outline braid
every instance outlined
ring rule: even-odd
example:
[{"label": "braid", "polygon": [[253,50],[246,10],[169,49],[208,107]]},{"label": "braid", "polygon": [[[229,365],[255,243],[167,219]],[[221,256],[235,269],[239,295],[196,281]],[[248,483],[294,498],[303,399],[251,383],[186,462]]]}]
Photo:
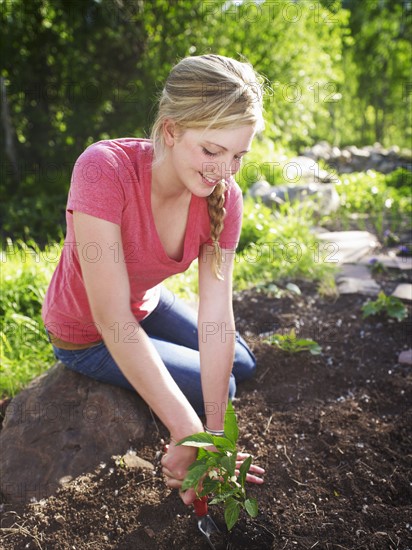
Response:
[{"label": "braid", "polygon": [[219,242],[219,238],[224,226],[224,222],[223,222],[226,212],[224,207],[225,197],[224,193],[226,189],[225,181],[221,180],[216,186],[212,194],[207,199],[208,205],[208,209],[211,225],[210,231],[214,249],[214,253],[212,267],[214,273],[218,279],[223,280],[221,273],[222,257],[222,251]]}]

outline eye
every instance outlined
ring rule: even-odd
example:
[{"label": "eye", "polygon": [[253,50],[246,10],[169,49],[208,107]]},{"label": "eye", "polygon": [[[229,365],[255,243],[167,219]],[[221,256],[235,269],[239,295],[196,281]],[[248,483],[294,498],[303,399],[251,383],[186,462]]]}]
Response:
[{"label": "eye", "polygon": [[206,148],[202,147],[202,150],[205,155],[210,156],[212,157],[217,155],[217,153],[213,153],[207,150]]}]

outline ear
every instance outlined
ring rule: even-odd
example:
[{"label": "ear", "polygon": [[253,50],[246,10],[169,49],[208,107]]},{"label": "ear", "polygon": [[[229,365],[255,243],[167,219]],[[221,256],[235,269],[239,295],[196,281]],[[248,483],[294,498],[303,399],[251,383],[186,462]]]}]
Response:
[{"label": "ear", "polygon": [[167,146],[172,147],[173,147],[174,144],[177,137],[177,129],[176,124],[173,120],[169,119],[166,119],[163,124],[163,129],[164,141]]}]

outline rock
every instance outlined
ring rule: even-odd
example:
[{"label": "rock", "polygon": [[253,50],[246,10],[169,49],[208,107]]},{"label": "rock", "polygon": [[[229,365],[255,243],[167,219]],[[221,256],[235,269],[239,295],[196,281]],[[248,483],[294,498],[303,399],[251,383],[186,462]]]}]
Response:
[{"label": "rock", "polygon": [[398,363],[403,364],[412,365],[412,349],[407,349],[409,350],[405,350],[400,353],[398,359]]},{"label": "rock", "polygon": [[262,202],[268,206],[273,207],[278,204],[282,204],[287,201],[293,202],[297,200],[303,202],[309,198],[312,199],[313,205],[315,211],[320,211],[324,214],[328,214],[338,209],[340,204],[339,197],[334,185],[325,183],[322,184],[316,183],[300,185],[285,185],[271,186],[265,192],[265,187],[256,187],[255,183],[249,192],[252,196],[261,198]]},{"label": "rock", "polygon": [[138,456],[135,451],[130,450],[120,458],[129,469],[140,469],[138,468],[145,469],[154,470],[153,464],[146,460]]},{"label": "rock", "polygon": [[304,156],[298,156],[290,159],[286,162],[282,172],[288,183],[300,184],[314,182],[327,182],[331,181],[331,175],[325,170],[321,169],[318,163],[311,158]]},{"label": "rock", "polygon": [[366,265],[356,264],[342,264],[340,271],[336,276],[336,280],[338,283],[341,279],[354,278],[367,280],[372,279],[371,272]]},{"label": "rock", "polygon": [[412,301],[412,284],[404,283],[402,284],[397,285],[396,289],[393,291],[392,296],[399,298],[403,300]]},{"label": "rock", "polygon": [[2,452],[0,459],[0,471],[1,475],[0,490],[8,501],[22,503],[50,496],[66,481],[93,470],[102,462],[109,460],[112,455],[126,452],[130,446],[143,438],[151,420],[149,408],[138,395],[128,390],[105,384],[71,371],[58,362],[53,368],[31,382],[29,386],[15,397],[7,408],[0,437],[0,445]]},{"label": "rock", "polygon": [[305,158],[309,158],[315,161],[322,159],[339,172],[337,173],[347,173],[361,171],[373,170],[387,174],[395,170],[400,167],[410,170],[412,169],[411,163],[412,153],[410,149],[401,149],[395,145],[388,149],[384,149],[381,144],[378,143],[360,148],[354,145],[350,145],[340,150],[338,147],[329,145],[326,141],[322,141],[309,148],[304,149],[302,153]]},{"label": "rock", "polygon": [[265,180],[260,180],[256,182],[249,188],[249,194],[253,197],[255,198],[260,197],[267,194],[267,193],[271,191],[271,185]]},{"label": "rock", "polygon": [[340,294],[349,294],[356,293],[368,296],[377,296],[380,290],[380,286],[371,278],[367,279],[359,278],[342,277],[339,281],[338,285],[338,289]]},{"label": "rock", "polygon": [[328,261],[338,264],[351,263],[356,263],[369,254],[375,248],[379,246],[374,235],[366,231],[338,231],[336,232],[323,232],[316,234],[317,238],[324,242],[320,245],[322,250],[329,251]]}]

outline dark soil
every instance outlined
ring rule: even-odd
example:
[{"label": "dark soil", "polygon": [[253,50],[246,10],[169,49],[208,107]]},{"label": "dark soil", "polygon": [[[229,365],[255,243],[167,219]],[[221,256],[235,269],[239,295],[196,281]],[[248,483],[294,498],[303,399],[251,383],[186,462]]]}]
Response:
[{"label": "dark soil", "polygon": [[[254,291],[248,291],[235,296],[235,311],[238,329],[246,336],[258,359],[258,370],[255,379],[239,387],[235,404],[241,433],[240,448],[253,454],[257,463],[266,469],[265,485],[249,485],[249,493],[259,500],[259,514],[253,521],[244,515],[229,534],[225,529],[222,508],[211,506],[211,513],[223,533],[221,541],[215,541],[217,549],[328,549],[412,549],[412,368],[398,363],[398,352],[411,347],[411,306],[408,319],[400,323],[382,316],[362,319],[360,307],[367,299],[356,294],[331,298],[318,296],[314,285],[301,283],[302,296],[286,295],[279,299]],[[176,492],[166,488],[159,469],[159,455],[166,432],[161,426],[160,436],[155,430],[144,444],[136,447],[137,454],[157,465],[154,473],[117,466],[114,461],[71,482],[54,497],[17,509],[5,504],[3,514],[3,549],[97,550],[208,549],[208,544],[198,530],[192,508],[184,507]],[[288,332],[293,326],[299,336],[315,339],[323,348],[323,355],[313,356],[308,353],[287,354],[263,341],[265,333]],[[386,291],[391,293],[397,281],[407,282],[408,276],[391,270],[378,278]]]}]

